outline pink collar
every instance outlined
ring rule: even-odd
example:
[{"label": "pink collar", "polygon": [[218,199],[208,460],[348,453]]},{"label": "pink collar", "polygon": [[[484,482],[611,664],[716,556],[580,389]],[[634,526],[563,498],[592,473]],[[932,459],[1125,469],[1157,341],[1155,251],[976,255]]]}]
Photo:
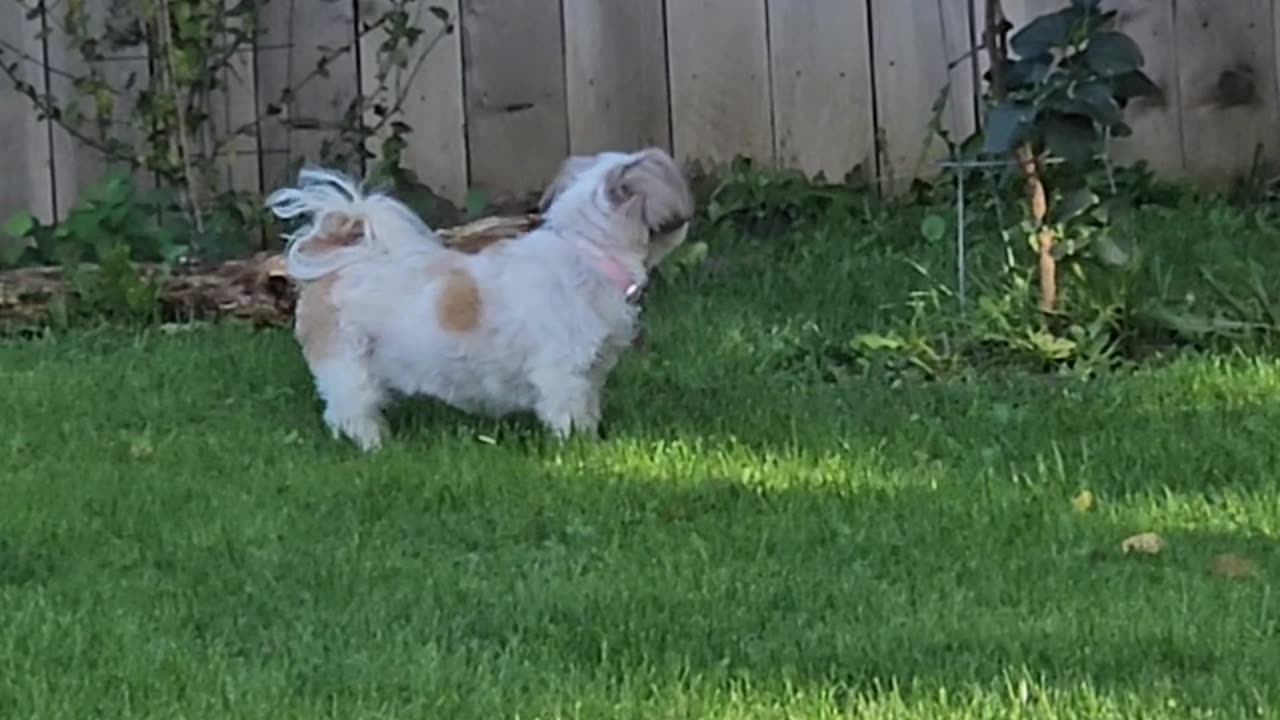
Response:
[{"label": "pink collar", "polygon": [[591,257],[593,265],[622,293],[627,302],[632,303],[637,302],[643,290],[642,285],[634,280],[631,274],[623,264],[616,258],[594,246],[581,240],[579,244]]}]

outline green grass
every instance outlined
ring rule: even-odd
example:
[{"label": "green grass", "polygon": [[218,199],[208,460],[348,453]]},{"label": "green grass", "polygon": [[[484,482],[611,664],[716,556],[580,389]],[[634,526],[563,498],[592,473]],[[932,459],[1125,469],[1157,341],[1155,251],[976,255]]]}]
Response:
[{"label": "green grass", "polygon": [[[495,423],[414,402],[395,413],[395,437],[382,454],[368,458],[323,433],[308,376],[288,334],[220,328],[173,334],[99,331],[0,346],[0,718],[21,718],[928,718],[1160,718],[1269,716],[1280,708],[1280,609],[1273,584],[1279,573],[1280,362],[1270,358],[1195,356],[1090,381],[994,372],[975,382],[889,384],[856,377],[832,384],[797,351],[814,332],[843,338],[873,325],[913,281],[899,256],[930,257],[945,278],[945,252],[919,246],[907,217],[898,228],[865,226],[814,237],[717,245],[706,273],[651,294],[648,352],[628,358],[613,381],[606,441],[558,446],[526,419]],[[1151,220],[1172,252],[1193,258],[1215,226],[1180,218]],[[1256,577],[1231,581],[1209,572],[1212,557],[1229,551],[1256,563]],[[1169,547],[1157,557],[1122,556],[1120,541],[1143,530],[1163,534]],[[1098,497],[1092,512],[1074,512],[1071,499],[1086,488]]]}]

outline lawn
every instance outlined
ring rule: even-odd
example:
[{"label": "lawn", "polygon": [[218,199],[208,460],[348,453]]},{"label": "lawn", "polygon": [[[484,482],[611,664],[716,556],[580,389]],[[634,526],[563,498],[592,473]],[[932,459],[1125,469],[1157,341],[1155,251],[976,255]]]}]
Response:
[{"label": "lawn", "polygon": [[[853,371],[837,382],[803,352],[814,335],[843,339],[884,321],[883,307],[918,281],[901,259],[910,256],[946,275],[946,249],[928,248],[907,219],[895,226],[853,223],[837,232],[713,244],[705,269],[650,293],[648,349],[623,361],[607,399],[608,438],[559,446],[527,419],[496,423],[413,402],[394,414],[395,437],[381,454],[365,457],[324,433],[307,373],[287,333],[218,327],[177,332],[92,330],[0,344],[0,718],[22,718],[856,718],[1161,718],[1270,716],[1280,710],[1280,601],[1273,592],[1280,530],[1280,362],[1271,356],[1203,353],[1087,379],[989,370],[965,382],[892,382]],[[1186,262],[1248,234],[1194,210],[1150,220],[1157,246]],[[1123,555],[1122,540],[1148,530],[1167,540],[1155,556]],[[1215,556],[1237,555],[1251,577],[1214,573]],[[1072,501],[1087,489],[1095,500],[1083,513]]]}]

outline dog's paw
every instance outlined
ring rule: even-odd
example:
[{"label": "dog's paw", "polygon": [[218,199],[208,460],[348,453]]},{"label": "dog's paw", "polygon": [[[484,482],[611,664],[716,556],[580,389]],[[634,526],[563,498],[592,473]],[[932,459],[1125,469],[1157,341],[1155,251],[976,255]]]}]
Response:
[{"label": "dog's paw", "polygon": [[385,423],[381,418],[357,417],[338,418],[326,417],[326,423],[335,439],[346,437],[356,444],[362,452],[372,452],[381,448],[386,428]]}]

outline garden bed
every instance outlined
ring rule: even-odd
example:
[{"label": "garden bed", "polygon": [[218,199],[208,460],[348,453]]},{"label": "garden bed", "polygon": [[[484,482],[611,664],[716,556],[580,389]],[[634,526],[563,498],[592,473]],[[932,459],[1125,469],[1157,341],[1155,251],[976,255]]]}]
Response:
[{"label": "garden bed", "polygon": [[[291,321],[296,297],[294,287],[285,274],[283,257],[277,252],[264,251],[247,258],[217,263],[197,263],[173,267],[156,264],[139,264],[136,268],[141,278],[158,283],[159,313],[165,320],[182,320],[231,318],[249,322],[256,326],[285,326]],[[46,324],[67,300],[77,295],[76,283],[61,266],[42,266],[0,272],[0,331],[20,330]],[[439,231],[446,244],[464,252],[474,253],[499,240],[514,237],[536,226],[539,221],[538,215],[527,214],[487,217]],[[98,270],[92,266],[82,266],[90,274]]]}]

